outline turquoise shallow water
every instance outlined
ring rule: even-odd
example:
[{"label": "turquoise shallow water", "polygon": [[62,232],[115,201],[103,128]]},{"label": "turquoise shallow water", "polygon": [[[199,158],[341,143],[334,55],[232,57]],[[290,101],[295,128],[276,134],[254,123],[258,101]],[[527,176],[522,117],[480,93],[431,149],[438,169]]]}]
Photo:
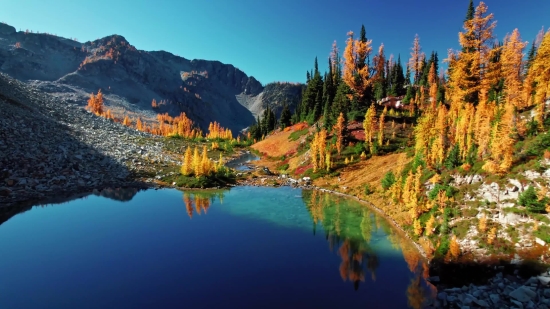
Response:
[{"label": "turquoise shallow water", "polygon": [[38,206],[15,216],[0,225],[0,308],[291,308],[300,306],[306,308],[417,308],[431,293],[422,276],[422,266],[416,252],[382,219],[355,201],[317,192],[288,188],[235,187],[229,191],[179,191],[171,189],[135,192],[107,191],[101,196],[93,195],[58,205]]}]

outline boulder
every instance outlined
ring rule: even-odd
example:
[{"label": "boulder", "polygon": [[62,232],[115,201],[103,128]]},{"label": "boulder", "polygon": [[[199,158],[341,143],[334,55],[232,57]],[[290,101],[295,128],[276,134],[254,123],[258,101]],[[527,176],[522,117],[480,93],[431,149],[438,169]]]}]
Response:
[{"label": "boulder", "polygon": [[550,277],[542,276],[538,276],[537,278],[539,282],[543,285],[548,285],[550,282]]},{"label": "boulder", "polygon": [[536,297],[536,293],[530,289],[524,286],[521,286],[513,291],[509,294],[510,298],[512,298],[520,302],[527,302],[535,298]]}]

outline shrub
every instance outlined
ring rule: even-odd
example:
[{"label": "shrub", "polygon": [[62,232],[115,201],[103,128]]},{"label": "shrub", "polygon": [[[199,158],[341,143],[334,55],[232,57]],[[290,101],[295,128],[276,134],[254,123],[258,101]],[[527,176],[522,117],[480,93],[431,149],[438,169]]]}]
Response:
[{"label": "shrub", "polygon": [[359,142],[354,146],[353,151],[356,155],[360,155],[364,150],[364,145],[361,143]]},{"label": "shrub", "polygon": [[445,256],[449,250],[450,244],[449,238],[446,234],[441,240],[441,241],[437,249],[436,250],[435,256],[440,258]]},{"label": "shrub", "polygon": [[534,186],[529,186],[527,190],[520,194],[518,200],[519,204],[526,207],[528,211],[537,213],[541,213],[545,211],[546,204],[549,202],[549,197],[544,197],[539,199],[537,195],[537,190],[535,190]]},{"label": "shrub", "polygon": [[388,171],[384,176],[381,181],[382,188],[385,190],[389,189],[396,181],[395,175],[394,175],[392,171]]},{"label": "shrub", "polygon": [[453,196],[457,191],[458,190],[453,187],[448,185],[435,184],[434,188],[428,193],[428,196],[430,200],[434,200],[437,196],[441,190],[445,191],[447,197],[449,198]]},{"label": "shrub", "polygon": [[289,166],[289,164],[285,164],[281,165],[279,168],[278,166],[278,170],[284,170],[282,171],[287,170],[288,170]]},{"label": "shrub", "polygon": [[374,189],[368,184],[365,184],[365,195],[367,195],[367,196],[372,194],[374,193]]}]

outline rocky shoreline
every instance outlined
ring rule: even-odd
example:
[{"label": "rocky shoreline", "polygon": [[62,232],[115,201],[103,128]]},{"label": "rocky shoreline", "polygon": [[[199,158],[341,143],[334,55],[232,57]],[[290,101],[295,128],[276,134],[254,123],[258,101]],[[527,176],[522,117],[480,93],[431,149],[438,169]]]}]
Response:
[{"label": "rocky shoreline", "polygon": [[[519,266],[511,273],[507,274],[503,271],[499,272],[485,284],[479,285],[470,284],[451,288],[438,287],[437,297],[430,302],[427,308],[492,308],[545,309],[550,307],[550,275],[549,271],[545,271],[528,279],[523,279],[519,274]],[[437,281],[440,277],[433,277],[432,280]],[[499,266],[499,269],[504,269],[504,266]]]},{"label": "rocky shoreline", "polygon": [[[521,309],[550,308],[550,269],[525,279],[520,274],[520,270],[524,266],[519,256],[515,255],[514,259],[506,266],[488,265],[478,264],[474,271],[484,268],[492,274],[483,279],[484,283],[477,285],[471,283],[458,287],[447,278],[447,282],[441,284],[439,276],[433,276],[427,279],[437,288],[437,295],[424,304],[424,308],[459,308],[463,309],[476,308],[516,308]],[[259,168],[265,175],[261,177],[250,177],[239,180],[238,185],[249,186],[266,186],[270,187],[285,186],[291,186],[306,189],[317,190],[354,199],[365,204],[385,217],[397,230],[401,231],[403,235],[407,235],[398,224],[386,216],[384,212],[371,203],[354,196],[339,192],[313,186],[309,178],[294,179],[284,175],[275,175],[265,168]],[[429,262],[421,246],[407,236],[421,254]],[[468,272],[466,264],[461,267],[456,265],[457,271]],[[439,266],[431,263],[431,270]],[[249,164],[250,169],[254,169],[254,165]],[[509,273],[503,272],[506,267]],[[252,172],[244,172],[243,175]]]}]

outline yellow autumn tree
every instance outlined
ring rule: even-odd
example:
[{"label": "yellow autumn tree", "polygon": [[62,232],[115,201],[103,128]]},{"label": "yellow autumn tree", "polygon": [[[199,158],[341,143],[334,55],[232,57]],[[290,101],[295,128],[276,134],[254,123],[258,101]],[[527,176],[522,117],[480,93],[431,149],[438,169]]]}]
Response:
[{"label": "yellow autumn tree", "polygon": [[463,51],[459,52],[458,58],[462,63],[461,70],[462,78],[453,82],[458,82],[458,86],[463,90],[467,101],[471,99],[475,100],[481,89],[483,80],[488,71],[491,66],[489,65],[494,36],[493,33],[496,24],[493,20],[493,14],[486,14],[489,8],[482,0],[475,10],[473,18],[465,21],[463,26],[465,31],[459,33],[459,41]]},{"label": "yellow autumn tree", "polygon": [[318,152],[318,140],[319,136],[318,133],[316,133],[311,143],[310,144],[310,155],[313,167],[313,171],[316,172],[319,167]]},{"label": "yellow autumn tree", "polygon": [[139,116],[136,122],[136,129],[140,131],[144,131],[144,127],[140,117]]},{"label": "yellow autumn tree", "polygon": [[384,107],[383,111],[379,119],[379,124],[378,139],[378,143],[381,147],[383,145],[384,139],[384,133],[385,117],[387,113],[387,109],[388,108]]},{"label": "yellow autumn tree", "polygon": [[418,34],[416,34],[413,43],[410,54],[411,56],[409,60],[409,67],[412,73],[414,78],[414,82],[417,82],[422,72],[423,67],[422,67],[425,56],[420,45],[420,40]]},{"label": "yellow autumn tree", "polygon": [[99,90],[97,95],[94,95],[92,92],[87,102],[87,109],[100,117],[103,113],[103,95],[101,91],[102,90]]},{"label": "yellow autumn tree", "polygon": [[365,141],[368,143],[369,147],[372,145],[373,135],[374,137],[374,131],[376,120],[376,110],[374,106],[374,104],[372,104],[369,108],[365,114],[365,118],[363,122],[363,126],[365,135]]},{"label": "yellow autumn tree", "polygon": [[487,228],[487,219],[485,215],[481,215],[483,216],[479,219],[478,226],[478,231],[481,233],[485,233],[485,232]]},{"label": "yellow autumn tree", "polygon": [[459,257],[460,253],[460,246],[458,243],[456,235],[453,235],[451,238],[449,246],[449,252],[451,256],[451,257],[455,258]]},{"label": "yellow autumn tree", "polygon": [[327,151],[326,150],[326,143],[327,133],[326,129],[322,129],[318,134],[317,148],[318,156],[318,164],[320,169],[325,169],[326,167],[326,163],[325,159]]},{"label": "yellow autumn tree", "polygon": [[536,114],[535,119],[538,123],[541,130],[543,130],[543,124],[546,117],[546,103],[550,96],[550,32],[546,32],[542,40],[532,65],[529,71],[529,75],[535,84],[535,89],[534,102],[536,106]]},{"label": "yellow autumn tree", "polygon": [[210,161],[207,156],[207,147],[205,144],[203,147],[201,161],[200,160],[201,170],[203,175],[207,175],[209,174],[211,169],[210,162]]},{"label": "yellow autumn tree", "polygon": [[338,154],[341,154],[342,149],[343,145],[343,133],[345,124],[344,121],[343,113],[340,113],[334,128],[336,132],[337,138],[336,146]]},{"label": "yellow autumn tree", "polygon": [[187,149],[184,155],[183,163],[181,168],[181,172],[184,176],[188,176],[192,174],[193,173],[192,156],[192,152],[190,147],[187,147]]},{"label": "yellow autumn tree", "polygon": [[423,232],[422,226],[419,220],[417,219],[415,219],[413,225],[415,235],[419,236],[422,235],[422,230]]},{"label": "yellow autumn tree", "polygon": [[364,96],[365,90],[370,86],[371,82],[369,74],[369,68],[367,64],[361,67],[359,59],[367,59],[372,50],[371,44],[371,40],[364,42],[360,40],[354,40],[354,34],[351,30],[348,34],[348,38],[346,42],[346,47],[344,50],[344,66],[342,79],[359,98],[360,99]]},{"label": "yellow autumn tree", "polygon": [[192,164],[194,173],[196,177],[200,177],[202,175],[202,171],[201,158],[197,147],[195,147],[193,153]]},{"label": "yellow autumn tree", "polygon": [[123,125],[127,126],[131,126],[132,124],[132,122],[128,116],[126,114],[125,118],[124,116]]},{"label": "yellow autumn tree", "polygon": [[517,27],[512,33],[512,34],[505,37],[500,60],[502,68],[502,72],[504,79],[504,83],[506,99],[507,101],[517,108],[523,108],[525,104],[522,93],[522,75],[524,64],[523,59],[524,55],[523,51],[527,43],[522,41]]},{"label": "yellow autumn tree", "polygon": [[430,236],[432,234],[435,227],[435,218],[433,214],[432,214],[428,220],[426,222],[425,232],[426,236]]}]

